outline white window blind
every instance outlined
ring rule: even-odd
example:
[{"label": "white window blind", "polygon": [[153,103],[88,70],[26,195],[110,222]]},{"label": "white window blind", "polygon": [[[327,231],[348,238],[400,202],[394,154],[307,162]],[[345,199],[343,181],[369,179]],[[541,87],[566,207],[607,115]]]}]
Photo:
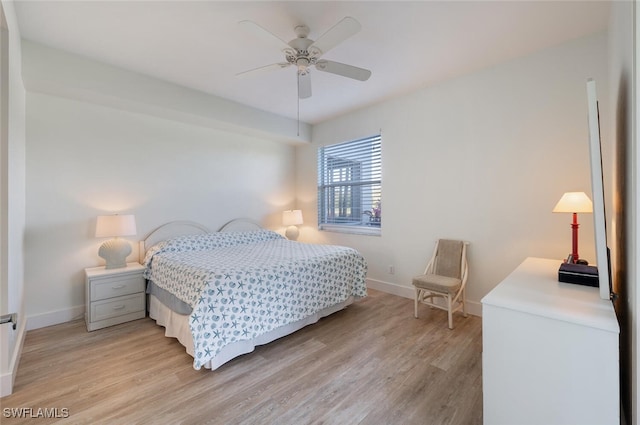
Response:
[{"label": "white window blind", "polygon": [[345,231],[359,229],[364,230],[368,233],[379,233],[382,222],[381,196],[382,186],[381,157],[381,135],[376,135],[368,138],[321,147],[318,151],[318,210],[319,228],[337,230],[341,228]]}]

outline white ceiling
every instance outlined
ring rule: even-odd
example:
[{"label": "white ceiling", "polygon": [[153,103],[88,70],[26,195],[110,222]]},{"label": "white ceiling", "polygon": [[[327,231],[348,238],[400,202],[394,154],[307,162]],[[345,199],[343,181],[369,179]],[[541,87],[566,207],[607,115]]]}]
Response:
[{"label": "white ceiling", "polygon": [[349,1],[255,1],[38,1],[18,0],[15,5],[20,30],[23,38],[138,72],[291,118],[297,118],[297,91],[294,67],[241,77],[235,76],[238,72],[285,60],[282,53],[238,24],[240,20],[252,20],[286,41],[295,37],[294,27],[305,23],[311,30],[309,38],[316,39],[345,16],[352,16],[362,24],[362,30],[326,54],[324,58],[370,69],[373,75],[366,83],[312,70],[313,97],[300,101],[300,119],[311,124],[459,75],[473,71],[578,37],[607,29],[610,5],[608,1],[413,1]]}]

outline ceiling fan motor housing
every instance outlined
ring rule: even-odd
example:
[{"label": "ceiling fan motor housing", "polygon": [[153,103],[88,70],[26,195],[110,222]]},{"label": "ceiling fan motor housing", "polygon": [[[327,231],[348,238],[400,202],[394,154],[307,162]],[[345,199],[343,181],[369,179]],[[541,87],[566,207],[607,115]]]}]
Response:
[{"label": "ceiling fan motor housing", "polygon": [[[309,48],[314,42],[314,41],[305,37],[308,33],[308,28],[304,27],[307,31],[305,35],[291,40],[288,44],[292,49],[285,49],[285,53],[287,62],[297,66],[298,72],[302,75],[306,75],[309,71],[309,66],[316,64],[321,53],[319,49]],[[304,34],[298,30],[302,27],[296,27],[296,31],[299,35]]]}]

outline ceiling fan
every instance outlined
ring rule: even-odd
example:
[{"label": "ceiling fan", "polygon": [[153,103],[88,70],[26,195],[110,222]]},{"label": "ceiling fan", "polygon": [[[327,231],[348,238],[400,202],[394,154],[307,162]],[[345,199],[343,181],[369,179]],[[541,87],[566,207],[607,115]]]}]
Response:
[{"label": "ceiling fan", "polygon": [[297,37],[287,43],[269,31],[254,22],[247,20],[238,23],[284,53],[286,61],[272,64],[256,68],[236,74],[241,75],[261,71],[286,68],[292,65],[297,67],[298,89],[298,95],[300,99],[308,98],[312,95],[310,73],[310,67],[314,66],[319,71],[331,73],[361,81],[365,81],[372,75],[370,70],[320,58],[327,52],[351,36],[360,31],[361,27],[360,23],[352,17],[345,17],[316,40],[308,39],[310,29],[305,25],[296,26],[294,30]]}]

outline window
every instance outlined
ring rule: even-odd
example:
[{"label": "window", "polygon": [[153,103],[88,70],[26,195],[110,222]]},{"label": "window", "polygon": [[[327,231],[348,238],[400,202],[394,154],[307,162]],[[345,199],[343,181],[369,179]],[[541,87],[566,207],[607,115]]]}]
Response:
[{"label": "window", "polygon": [[318,151],[318,207],[319,229],[372,234],[380,234],[382,221],[381,198],[381,135],[368,138],[322,147]]}]

